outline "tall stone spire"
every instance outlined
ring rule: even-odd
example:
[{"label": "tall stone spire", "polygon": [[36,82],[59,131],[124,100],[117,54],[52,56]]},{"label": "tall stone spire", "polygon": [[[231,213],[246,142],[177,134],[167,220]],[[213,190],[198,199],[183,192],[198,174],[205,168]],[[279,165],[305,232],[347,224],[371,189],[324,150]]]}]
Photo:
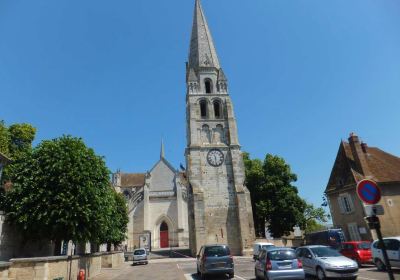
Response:
[{"label": "tall stone spire", "polygon": [[194,17],[191,37],[189,59],[189,68],[197,69],[200,67],[214,67],[218,69],[220,68],[220,66],[218,58],[214,44],[207,22],[201,5],[200,0],[195,1]]},{"label": "tall stone spire", "polygon": [[161,141],[160,157],[160,159],[166,158],[165,157],[164,146],[163,139]]}]

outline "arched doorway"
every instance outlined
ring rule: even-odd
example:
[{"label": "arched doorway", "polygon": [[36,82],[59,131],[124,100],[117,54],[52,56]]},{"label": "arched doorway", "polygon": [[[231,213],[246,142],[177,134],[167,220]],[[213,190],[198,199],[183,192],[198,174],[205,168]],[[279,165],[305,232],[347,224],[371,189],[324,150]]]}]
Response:
[{"label": "arched doorway", "polygon": [[160,226],[160,248],[168,248],[169,246],[169,242],[168,227],[167,223],[164,221],[163,221]]}]

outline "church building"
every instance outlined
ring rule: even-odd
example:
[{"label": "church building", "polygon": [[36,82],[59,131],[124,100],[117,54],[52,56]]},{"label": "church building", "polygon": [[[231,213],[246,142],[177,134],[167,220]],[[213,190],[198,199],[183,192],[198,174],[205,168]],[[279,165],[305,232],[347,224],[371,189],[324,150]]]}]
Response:
[{"label": "church building", "polygon": [[228,81],[221,67],[214,44],[200,1],[195,0],[194,15],[188,61],[186,65],[186,110],[187,146],[185,152],[187,170],[183,173],[178,171],[165,159],[163,146],[161,150],[160,159],[149,172],[131,174],[118,172],[113,175],[113,185],[124,194],[128,201],[129,215],[127,250],[136,247],[159,248],[172,247],[190,247],[193,257],[197,254],[203,244],[228,244],[233,255],[250,254],[255,237],[250,193],[245,185],[245,171],[233,106],[228,90]]},{"label": "church building", "polygon": [[126,244],[126,249],[130,251],[134,248],[144,247],[150,249],[177,247],[189,247],[187,193],[187,182],[184,173],[180,172],[171,165],[166,159],[164,155],[164,148],[162,143],[161,148],[160,158],[150,171],[143,173],[123,173],[119,171],[113,174],[112,178],[113,186],[124,195],[127,200],[129,220]]}]

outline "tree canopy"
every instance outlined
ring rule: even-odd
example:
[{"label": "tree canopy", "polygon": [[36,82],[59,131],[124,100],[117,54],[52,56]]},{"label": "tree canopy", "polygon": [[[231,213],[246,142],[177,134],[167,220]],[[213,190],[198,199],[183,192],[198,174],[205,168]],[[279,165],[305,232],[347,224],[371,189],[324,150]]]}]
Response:
[{"label": "tree canopy", "polygon": [[306,203],[298,194],[298,189],[292,184],[297,180],[297,176],[292,172],[290,167],[283,158],[269,154],[267,154],[263,162],[258,159],[250,159],[249,153],[244,153],[244,158],[246,177],[246,183],[251,195],[256,232],[263,237],[266,224],[273,237],[280,237],[291,232],[294,226],[299,225],[304,229],[304,211],[306,207]]},{"label": "tree canopy", "polygon": [[[16,225],[20,231],[30,238],[39,238],[44,236],[54,241],[71,240],[78,242],[90,241],[96,243],[101,243],[107,241],[118,243],[124,239],[127,221],[127,215],[126,206],[121,203],[120,198],[111,187],[109,181],[109,172],[102,157],[96,155],[94,151],[86,146],[82,139],[69,136],[63,136],[56,139],[44,141],[21,157],[14,163],[10,178],[13,184],[12,190],[6,193],[4,205],[8,221]],[[13,141],[13,145],[25,147],[27,142]],[[30,140],[33,134],[23,134]]]}]

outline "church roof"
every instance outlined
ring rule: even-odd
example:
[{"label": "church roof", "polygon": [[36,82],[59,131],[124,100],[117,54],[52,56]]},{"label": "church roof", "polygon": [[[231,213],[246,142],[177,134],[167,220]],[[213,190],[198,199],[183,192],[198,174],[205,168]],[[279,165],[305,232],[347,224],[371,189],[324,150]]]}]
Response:
[{"label": "church roof", "polygon": [[197,69],[200,67],[211,67],[220,68],[219,60],[217,54],[211,34],[201,5],[200,0],[196,0],[195,4],[193,24],[191,37],[189,59],[189,68]]},{"label": "church roof", "polygon": [[121,183],[120,187],[139,187],[144,186],[145,182],[145,173],[121,173]]}]

